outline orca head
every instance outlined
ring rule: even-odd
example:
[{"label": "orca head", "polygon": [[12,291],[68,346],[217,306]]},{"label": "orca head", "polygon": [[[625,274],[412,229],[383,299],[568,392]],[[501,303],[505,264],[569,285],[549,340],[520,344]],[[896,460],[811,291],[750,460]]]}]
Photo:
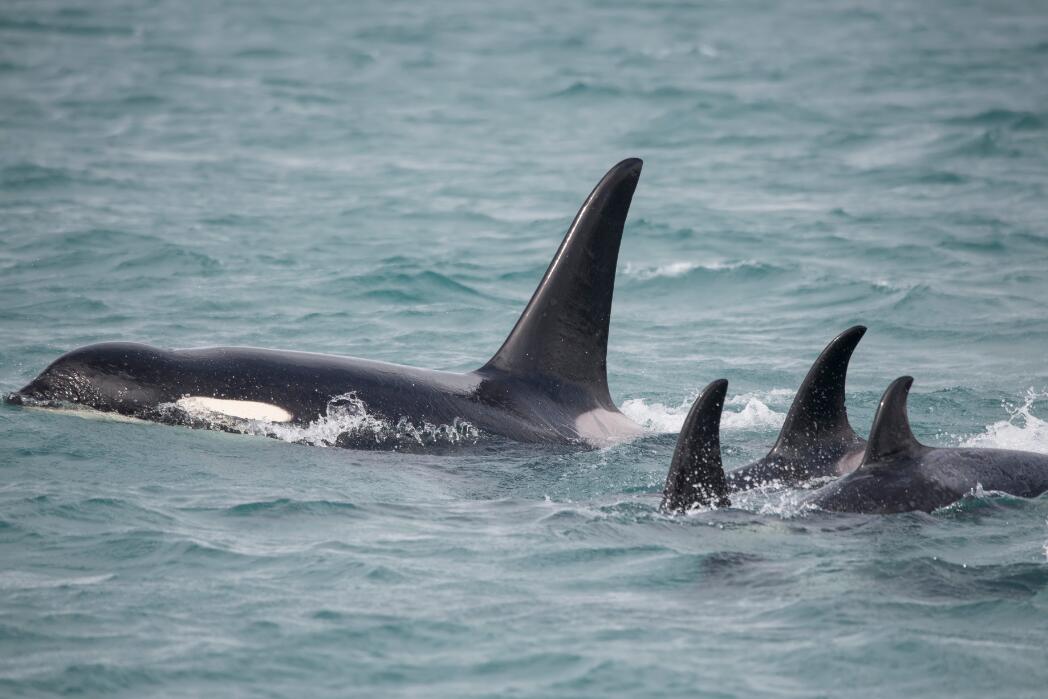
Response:
[{"label": "orca head", "polygon": [[26,386],[6,397],[7,401],[14,404],[57,407],[75,404],[99,410],[133,414],[145,407],[152,407],[171,398],[170,383],[164,379],[170,375],[170,354],[157,348],[135,343],[102,343],[82,347],[62,355]]}]

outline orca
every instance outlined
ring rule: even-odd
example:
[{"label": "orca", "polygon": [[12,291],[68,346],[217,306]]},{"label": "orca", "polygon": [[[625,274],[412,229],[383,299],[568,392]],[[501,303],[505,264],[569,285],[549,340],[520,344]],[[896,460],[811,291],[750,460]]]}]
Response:
[{"label": "orca", "polygon": [[809,497],[809,501],[824,510],[845,512],[888,513],[911,511],[930,512],[950,504],[979,489],[1030,498],[1048,491],[1048,455],[1014,450],[978,448],[936,448],[920,444],[912,433],[907,414],[907,400],[913,378],[905,375],[895,380],[884,393],[877,410],[861,465],[853,472],[817,490]]},{"label": "orca", "polygon": [[[930,512],[949,505],[980,489],[1029,498],[1048,492],[1048,455],[1014,450],[966,448],[934,448],[919,443],[912,433],[906,411],[906,402],[913,378],[905,376],[894,381],[882,396],[860,465],[853,471],[804,495],[800,504],[828,511],[870,514],[886,514],[915,511]],[[711,383],[694,403],[680,435],[664,489],[661,507],[666,512],[678,512],[701,506],[730,506],[729,488],[723,471],[719,442],[719,423],[728,382],[722,380]]]},{"label": "orca", "polygon": [[845,384],[850,357],[867,330],[863,325],[856,325],[839,334],[825,348],[810,368],[793,401],[776,442],[767,455],[758,461],[727,473],[727,483],[730,490],[741,491],[767,484],[796,485],[814,478],[843,475],[858,467],[867,443],[851,428],[845,404]]},{"label": "orca", "polygon": [[721,452],[719,436],[719,425],[728,385],[727,380],[719,379],[709,384],[695,401],[683,424],[674,453],[663,491],[663,498],[660,508],[665,511],[684,511],[699,506],[728,507],[731,503],[729,496],[730,488],[721,461]]},{"label": "orca", "polygon": [[377,429],[350,430],[338,437],[337,446],[400,449],[416,440],[398,437],[398,424],[413,432],[423,429],[455,429],[464,424],[481,435],[531,443],[597,446],[633,438],[645,431],[618,410],[608,388],[606,356],[614,282],[622,232],[643,165],[640,159],[626,159],[610,169],[583,203],[532,298],[499,350],[479,370],[463,373],[430,370],[349,357],[242,347],[169,350],[127,342],[93,344],[62,355],[29,384],[7,397],[9,403],[45,407],[81,407],[159,422],[243,432],[245,422],[309,427],[338,409]]}]

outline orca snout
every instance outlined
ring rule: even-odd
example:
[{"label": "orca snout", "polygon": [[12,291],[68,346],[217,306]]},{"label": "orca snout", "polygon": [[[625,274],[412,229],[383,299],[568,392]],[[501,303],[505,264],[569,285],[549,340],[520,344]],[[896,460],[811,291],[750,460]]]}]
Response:
[{"label": "orca snout", "polygon": [[55,363],[22,388],[5,396],[5,401],[10,404],[19,405],[28,405],[78,399],[75,387],[77,383],[76,376],[57,362]]},{"label": "orca snout", "polygon": [[103,343],[79,348],[62,355],[26,386],[5,397],[8,403],[20,405],[66,403],[76,403],[104,410],[121,409],[127,401],[135,402],[146,395],[151,397],[154,392],[150,368],[154,366],[161,352],[147,346],[128,343]]}]

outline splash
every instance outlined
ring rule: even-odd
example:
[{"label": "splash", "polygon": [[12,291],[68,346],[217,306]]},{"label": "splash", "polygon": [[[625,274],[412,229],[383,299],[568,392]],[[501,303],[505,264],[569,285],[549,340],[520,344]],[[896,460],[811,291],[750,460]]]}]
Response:
[{"label": "splash", "polygon": [[747,400],[739,412],[726,411],[722,418],[722,428],[738,430],[752,430],[770,428],[780,429],[785,419],[785,414],[775,411],[759,398],[754,397]]},{"label": "splash", "polygon": [[456,418],[451,424],[414,423],[405,417],[393,423],[369,412],[363,400],[353,392],[334,397],[328,402],[324,415],[305,426],[239,418],[212,411],[193,403],[171,403],[160,406],[167,420],[191,426],[273,438],[292,443],[323,447],[390,448],[408,448],[420,446],[476,444],[480,438],[480,431],[467,421]]},{"label": "splash", "polygon": [[788,407],[796,393],[790,389],[775,388],[768,391],[760,392],[748,392],[735,395],[726,399],[726,405],[740,405],[744,406],[751,401],[755,399],[773,405],[783,407]]},{"label": "splash", "polygon": [[387,422],[369,413],[364,402],[352,392],[334,397],[328,401],[324,415],[305,426],[289,425],[256,421],[245,421],[248,433],[274,437],[288,442],[325,447],[337,446],[343,441],[374,440],[376,445],[381,444],[389,426]]},{"label": "splash", "polygon": [[791,519],[805,516],[819,509],[813,504],[804,501],[805,491],[789,489],[771,493],[763,493],[767,498],[759,503],[752,503],[757,506],[753,509],[759,514],[775,516],[784,519]]},{"label": "splash", "polygon": [[987,447],[1013,449],[1040,452],[1048,452],[1048,422],[1033,414],[1033,405],[1048,398],[1048,391],[1038,391],[1028,388],[1020,405],[1004,405],[1009,415],[1006,420],[999,421],[987,426],[984,433],[973,436],[963,441],[960,446],[971,447]]},{"label": "splash", "polygon": [[[751,430],[781,428],[786,415],[769,407],[768,403],[778,403],[781,396],[791,396],[792,392],[782,389],[774,389],[770,392],[741,394],[728,398],[725,402],[725,410],[722,415],[721,426],[722,430]],[[676,407],[659,402],[649,403],[643,399],[629,399],[622,403],[621,410],[626,416],[650,430],[658,432],[679,432],[697,394],[693,394]],[[727,406],[741,406],[741,410],[733,411]]]}]

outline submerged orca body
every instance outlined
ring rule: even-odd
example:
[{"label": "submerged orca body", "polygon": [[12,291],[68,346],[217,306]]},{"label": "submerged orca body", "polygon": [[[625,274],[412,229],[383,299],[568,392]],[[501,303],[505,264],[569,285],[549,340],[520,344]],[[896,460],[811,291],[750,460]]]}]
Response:
[{"label": "submerged orca body", "polygon": [[[979,487],[1022,497],[1035,497],[1048,491],[1048,455],[1000,449],[936,448],[921,445],[912,434],[906,411],[906,401],[913,378],[903,376],[891,384],[882,397],[861,462],[857,469],[806,495],[802,503],[830,511],[874,514],[919,511],[929,512],[956,502]],[[683,511],[697,506],[730,505],[719,445],[719,424],[727,382],[720,380],[709,385],[693,406],[680,435],[663,494],[662,509],[669,511]]]},{"label": "submerged orca body", "polygon": [[854,432],[849,422],[845,405],[845,385],[849,361],[858,343],[866,332],[865,326],[854,326],[836,336],[816,359],[798,390],[776,442],[768,455],[754,463],[727,473],[727,487],[733,491],[747,490],[766,483],[795,485],[817,477],[836,476],[853,471],[860,462],[867,443]]},{"label": "submerged orca body", "polygon": [[[7,397],[10,402],[34,405],[78,406],[161,422],[196,424],[201,411],[216,418],[198,424],[226,430],[234,420],[255,420],[306,426],[324,417],[332,407],[348,403],[385,424],[447,426],[467,422],[482,434],[533,443],[601,445],[638,435],[643,429],[620,413],[611,398],[607,382],[606,353],[615,274],[621,235],[643,163],[631,158],[613,166],[583,203],[534,295],[501,348],[481,369],[463,374],[428,370],[347,357],[251,348],[213,348],[170,351],[140,344],[106,343],[87,346],[64,354],[28,385]],[[386,443],[372,432],[340,439],[339,446],[368,447],[398,446],[396,440]]]}]

